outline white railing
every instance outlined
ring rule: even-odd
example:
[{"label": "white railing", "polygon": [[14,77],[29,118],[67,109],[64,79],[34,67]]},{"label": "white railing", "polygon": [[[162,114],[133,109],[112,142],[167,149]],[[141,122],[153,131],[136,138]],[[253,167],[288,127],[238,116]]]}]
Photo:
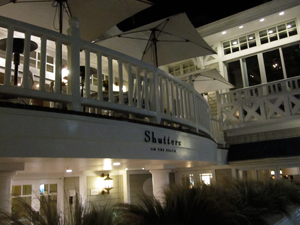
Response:
[{"label": "white railing", "polygon": [[220,125],[222,130],[243,127],[250,125],[260,124],[267,121],[270,122],[285,119],[291,119],[291,117],[298,117],[300,114],[300,76],[269,83],[241,89],[225,93],[217,94],[218,113],[220,120]]},{"label": "white railing", "polygon": [[[56,107],[60,105],[67,106],[68,110],[90,113],[116,115],[117,113],[131,117],[146,118],[149,122],[171,126],[184,126],[189,127],[196,131],[204,132],[211,136],[210,108],[206,100],[189,85],[153,66],[107,48],[81,40],[79,35],[78,22],[73,17],[70,21],[69,35],[65,35],[18,21],[13,20],[0,16],[0,29],[5,31],[7,42],[5,68],[4,82],[0,87],[0,97],[8,96],[16,98],[37,99],[42,100],[44,105],[49,103],[49,107]],[[13,68],[13,38],[19,35],[25,38],[24,62],[19,73],[22,80],[22,86],[15,86],[11,83]],[[28,81],[30,77],[30,43],[33,39],[38,44],[40,53],[39,72],[35,78],[39,86],[35,90]],[[108,77],[108,90],[104,90],[101,82],[96,85],[91,85],[87,75],[84,84],[84,95],[81,97],[80,70],[81,65],[85,66],[85,74],[90,74],[90,67],[97,68],[97,80],[102,81],[102,74],[106,73]],[[53,79],[49,79],[46,69],[46,56],[52,54],[55,59],[54,65],[55,69]],[[66,85],[62,83],[62,60],[67,60],[67,65],[70,72]],[[127,84],[128,91],[123,92],[122,88],[117,92],[113,92],[113,84],[117,80],[120,88]]]}]

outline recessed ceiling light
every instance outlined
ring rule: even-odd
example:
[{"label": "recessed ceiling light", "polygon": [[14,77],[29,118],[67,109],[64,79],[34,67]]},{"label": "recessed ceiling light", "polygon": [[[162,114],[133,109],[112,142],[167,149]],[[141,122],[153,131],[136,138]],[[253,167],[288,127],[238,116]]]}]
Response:
[{"label": "recessed ceiling light", "polygon": [[118,166],[122,164],[120,162],[116,162],[112,164],[115,166]]},{"label": "recessed ceiling light", "polygon": [[222,34],[226,34],[226,31],[223,31]]},{"label": "recessed ceiling light", "polygon": [[244,27],[243,26],[239,26],[240,29]]},{"label": "recessed ceiling light", "polygon": [[261,21],[259,22],[262,22],[266,19],[263,18],[259,20]]},{"label": "recessed ceiling light", "polygon": [[68,168],[66,171],[67,173],[71,173],[72,171],[73,170]]},{"label": "recessed ceiling light", "polygon": [[280,15],[284,15],[284,12],[283,11],[278,14]]}]

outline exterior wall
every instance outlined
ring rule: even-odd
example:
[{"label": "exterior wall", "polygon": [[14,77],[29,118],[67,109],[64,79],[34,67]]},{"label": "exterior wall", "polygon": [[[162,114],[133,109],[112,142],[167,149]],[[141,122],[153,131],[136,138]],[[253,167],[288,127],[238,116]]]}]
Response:
[{"label": "exterior wall", "polygon": [[145,194],[151,197],[151,195],[149,195],[149,193],[147,189],[147,184],[150,180],[152,183],[152,176],[149,172],[149,174],[133,174],[129,175],[130,189],[130,195],[131,199],[130,200],[131,204],[136,204],[141,203],[140,201],[140,197]]},{"label": "exterior wall", "polygon": [[[112,158],[174,160],[184,160],[201,161],[217,163],[217,146],[215,142],[207,137],[186,133],[171,129],[142,124],[82,116],[56,113],[42,112],[31,110],[0,108],[0,126],[6,128],[0,136],[0,140],[4,142],[0,156],[5,157],[26,157],[93,158]],[[24,150],[24,146],[31,151]],[[20,127],[16,131],[15,127]]]},{"label": "exterior wall", "polygon": [[[110,194],[101,194],[101,191],[97,185],[97,181],[98,177],[96,176],[87,176],[87,202],[92,204],[96,206],[99,205],[107,205],[105,204],[113,205],[118,203],[122,203],[124,202],[123,183],[123,175],[110,175],[110,176],[113,180],[113,188],[110,192]],[[100,193],[96,195],[92,195],[92,194],[91,190],[95,190],[97,188]]]}]

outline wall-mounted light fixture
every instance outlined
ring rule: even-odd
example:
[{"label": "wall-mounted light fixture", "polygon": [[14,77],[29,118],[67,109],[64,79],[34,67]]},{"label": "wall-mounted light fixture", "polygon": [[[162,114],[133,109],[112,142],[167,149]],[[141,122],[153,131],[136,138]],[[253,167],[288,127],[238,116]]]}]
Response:
[{"label": "wall-mounted light fixture", "polygon": [[101,177],[104,178],[103,183],[104,181],[104,186],[102,192],[102,194],[109,194],[111,189],[113,189],[113,179],[109,177],[109,174],[102,174]]}]

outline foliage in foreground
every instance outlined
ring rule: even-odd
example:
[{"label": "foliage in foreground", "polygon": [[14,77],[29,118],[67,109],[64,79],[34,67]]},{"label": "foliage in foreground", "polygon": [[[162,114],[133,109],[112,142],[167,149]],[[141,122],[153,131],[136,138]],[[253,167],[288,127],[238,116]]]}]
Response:
[{"label": "foliage in foreground", "polygon": [[144,197],[142,198],[143,204],[139,205],[122,204],[123,208],[127,214],[123,212],[125,216],[131,217],[135,216],[135,223],[130,224],[137,225],[183,225],[187,224],[192,225],[216,224],[229,225],[240,224],[244,225],[251,224],[267,225],[269,217],[277,215],[289,216],[289,209],[300,206],[300,187],[283,180],[269,181],[265,182],[249,180],[228,180],[219,184],[215,184],[209,185],[201,184],[191,189],[180,186],[175,186],[165,190],[165,201],[163,205],[159,201]]},{"label": "foliage in foreground", "polygon": [[199,225],[217,225],[230,225],[238,224],[247,225],[253,224],[268,225],[267,219],[275,215],[289,216],[291,207],[300,207],[300,188],[297,186],[286,181],[280,180],[263,182],[250,180],[228,180],[218,184],[206,185],[203,183],[192,189],[176,185],[165,190],[165,196],[164,203],[152,198],[146,197],[141,197],[142,204],[138,205],[124,204],[120,204],[113,206],[97,206],[91,205],[87,207],[82,206],[77,199],[70,216],[62,220],[55,207],[51,207],[51,204],[43,204],[44,215],[42,216],[36,212],[29,206],[24,203],[22,210],[3,220],[2,224],[11,224],[10,221],[13,221],[15,225],[25,225],[29,224],[42,225],[129,225]]}]

